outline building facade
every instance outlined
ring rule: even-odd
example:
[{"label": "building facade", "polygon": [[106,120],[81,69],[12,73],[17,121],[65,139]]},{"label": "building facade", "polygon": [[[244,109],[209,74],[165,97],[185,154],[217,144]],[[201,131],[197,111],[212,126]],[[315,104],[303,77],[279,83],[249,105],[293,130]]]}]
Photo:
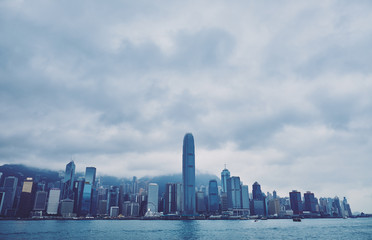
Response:
[{"label": "building facade", "polygon": [[194,216],[196,208],[195,199],[195,154],[194,139],[192,133],[188,133],[184,136],[183,145],[183,172],[182,170],[183,176],[183,193],[184,197],[183,206],[184,207],[183,211],[183,215],[188,216]]}]

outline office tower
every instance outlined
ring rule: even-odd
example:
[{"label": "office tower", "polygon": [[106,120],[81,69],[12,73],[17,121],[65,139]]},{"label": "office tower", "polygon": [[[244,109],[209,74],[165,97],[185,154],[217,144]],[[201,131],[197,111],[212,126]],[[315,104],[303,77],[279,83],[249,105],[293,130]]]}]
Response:
[{"label": "office tower", "polygon": [[119,213],[119,207],[117,206],[112,206],[110,209],[110,216],[111,218],[115,218],[118,217]]},{"label": "office tower", "polygon": [[107,207],[107,211],[109,211],[111,207],[116,206],[118,206],[119,202],[119,187],[117,186],[111,186],[109,190],[108,190]]},{"label": "office tower", "polygon": [[334,210],[335,210],[333,215],[335,215],[339,217],[344,217],[344,212],[342,210],[339,198],[336,196],[333,200],[333,206]]},{"label": "office tower", "polygon": [[148,188],[148,200],[147,207],[148,211],[154,212],[158,212],[158,194],[159,188],[157,184],[155,183],[149,183]]},{"label": "office tower", "polygon": [[0,211],[0,215],[9,216],[8,211],[10,212],[11,209],[13,209],[13,206],[16,194],[18,181],[18,178],[17,178],[13,176],[9,176],[4,179],[3,192],[4,192],[2,208],[1,206]]},{"label": "office tower", "polygon": [[86,215],[91,213],[92,196],[92,192],[94,185],[95,187],[96,168],[94,167],[88,167],[86,168],[85,179],[84,188],[83,192],[81,209],[81,213],[82,215]]},{"label": "office tower", "polygon": [[77,215],[73,213],[74,205],[74,201],[71,199],[63,199],[62,201],[61,199],[60,209],[60,213],[62,217],[73,217]]},{"label": "office tower", "polygon": [[164,212],[166,214],[174,214],[181,211],[182,195],[182,185],[178,183],[167,183],[166,186],[164,200],[165,201]]},{"label": "office tower", "polygon": [[37,191],[36,194],[35,201],[33,209],[35,211],[45,211],[45,209],[47,201],[47,192],[43,191]]},{"label": "office tower", "polygon": [[138,192],[138,184],[137,177],[135,176],[133,176],[132,183],[132,188],[131,193],[133,194],[137,194]]},{"label": "office tower", "polygon": [[107,215],[107,200],[99,200],[98,203],[97,215],[104,216],[102,215]]},{"label": "office tower", "polygon": [[85,180],[84,178],[78,177],[80,178],[75,181],[74,182],[73,194],[74,198],[74,213],[78,214],[76,215],[81,215],[82,202],[83,196],[83,192]]},{"label": "office tower", "polygon": [[242,208],[245,209],[249,209],[250,207],[249,194],[248,185],[242,185]]},{"label": "office tower", "polygon": [[[95,186],[92,190],[92,199],[91,204],[90,213],[92,216],[96,216],[97,215],[98,201],[98,190]],[[120,213],[120,208],[119,211]]]},{"label": "office tower", "polygon": [[304,204],[303,209],[304,211],[308,211],[312,213],[316,213],[317,211],[317,201],[315,197],[314,198],[314,193],[309,192],[311,191],[306,191],[308,192],[304,193]]},{"label": "office tower", "polygon": [[242,193],[240,181],[240,177],[239,177],[234,176],[227,179],[227,190],[228,208],[231,209],[238,209],[242,208],[242,204],[241,201],[242,197]]},{"label": "office tower", "polygon": [[214,213],[218,212],[219,210],[219,200],[218,189],[218,185],[216,180],[211,180],[209,181],[208,194],[208,202],[209,212]]},{"label": "office tower", "polygon": [[274,189],[273,194],[273,199],[276,199],[277,197],[277,193]]},{"label": "office tower", "polygon": [[56,188],[52,188],[51,190],[50,188],[48,201],[47,208],[47,214],[54,215],[56,215],[58,212],[59,201],[60,195],[60,189]]},{"label": "office tower", "polygon": [[139,203],[127,201],[125,201],[122,206],[123,212],[122,214],[127,217],[135,217],[139,216],[139,210],[140,206]]},{"label": "office tower", "polygon": [[252,191],[253,199],[256,200],[263,200],[263,195],[262,193],[260,184],[257,182],[255,182],[252,187]]},{"label": "office tower", "polygon": [[226,194],[227,190],[227,179],[230,178],[230,173],[228,169],[226,169],[226,165],[225,164],[225,168],[221,173],[221,178],[222,192],[225,192]]},{"label": "office tower", "polygon": [[26,179],[23,184],[21,195],[18,212],[18,216],[23,217],[29,217],[30,212],[32,209],[34,203],[34,199],[35,185],[32,178],[26,178]]},{"label": "office tower", "polygon": [[343,202],[342,202],[345,214],[345,216],[349,217],[353,215],[352,214],[350,206],[347,201],[346,197],[344,197]]},{"label": "office tower", "polygon": [[73,161],[72,161],[66,165],[65,176],[64,174],[63,184],[62,199],[73,199],[73,192],[75,173],[75,165]]},{"label": "office tower", "polygon": [[205,204],[204,197],[205,193],[202,191],[197,191],[196,194],[196,211],[200,214],[201,214],[207,211]]},{"label": "office tower", "polygon": [[268,215],[279,215],[280,209],[280,203],[278,198],[274,198],[274,199],[268,201]]},{"label": "office tower", "polygon": [[195,215],[195,154],[194,139],[192,133],[188,133],[184,136],[183,145],[183,167],[182,171],[183,175],[183,193],[184,197],[183,206],[183,215],[187,216],[191,216]]},{"label": "office tower", "polygon": [[228,201],[227,192],[222,192],[220,197],[221,201],[221,210],[224,211],[228,211]]},{"label": "office tower", "polygon": [[302,214],[303,213],[303,209],[301,197],[301,193],[295,190],[293,190],[293,191],[289,193],[290,197],[290,201],[291,209],[293,210],[293,214],[296,215]]}]

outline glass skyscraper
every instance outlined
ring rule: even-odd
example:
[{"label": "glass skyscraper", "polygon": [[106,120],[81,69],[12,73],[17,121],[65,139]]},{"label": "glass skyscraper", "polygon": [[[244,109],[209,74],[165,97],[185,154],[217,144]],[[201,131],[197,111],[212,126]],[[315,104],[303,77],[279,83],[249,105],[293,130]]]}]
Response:
[{"label": "glass skyscraper", "polygon": [[64,175],[63,186],[63,192],[62,199],[73,199],[73,192],[75,173],[75,165],[73,161],[72,161],[66,165],[65,176]]},{"label": "glass skyscraper", "polygon": [[227,179],[230,178],[230,173],[228,169],[227,170],[225,165],[225,169],[221,172],[221,178],[222,192],[225,192],[226,194],[227,190]]},{"label": "glass skyscraper", "polygon": [[218,185],[216,180],[211,180],[209,181],[208,194],[208,203],[209,211],[212,212],[218,212],[219,208],[219,202],[218,189]]},{"label": "glass skyscraper", "polygon": [[303,209],[301,197],[301,193],[295,190],[293,190],[293,191],[289,193],[290,197],[290,201],[291,209],[293,210],[293,214],[296,215],[302,214],[303,213]]},{"label": "glass skyscraper", "polygon": [[81,214],[84,215],[86,215],[91,213],[92,193],[92,189],[95,185],[96,169],[95,167],[87,167],[86,170],[85,176],[85,180],[83,194],[81,210]]},{"label": "glass skyscraper", "polygon": [[188,216],[195,216],[195,156],[194,139],[192,133],[188,133],[184,136],[183,145],[183,174],[184,204],[183,215]]}]

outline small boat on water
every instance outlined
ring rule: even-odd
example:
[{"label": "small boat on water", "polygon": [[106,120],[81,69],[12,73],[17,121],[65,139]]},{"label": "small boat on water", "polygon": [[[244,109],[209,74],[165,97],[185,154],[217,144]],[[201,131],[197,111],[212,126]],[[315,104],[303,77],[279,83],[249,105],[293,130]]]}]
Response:
[{"label": "small boat on water", "polygon": [[293,218],[293,221],[296,222],[301,222],[301,218]]}]

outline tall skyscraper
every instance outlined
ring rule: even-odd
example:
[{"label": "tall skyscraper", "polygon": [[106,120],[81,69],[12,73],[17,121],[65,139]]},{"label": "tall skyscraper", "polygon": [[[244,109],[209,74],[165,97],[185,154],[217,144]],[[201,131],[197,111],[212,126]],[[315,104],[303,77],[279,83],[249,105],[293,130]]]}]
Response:
[{"label": "tall skyscraper", "polygon": [[228,208],[231,209],[241,209],[242,207],[242,201],[241,203],[242,197],[242,192],[240,180],[240,177],[234,176],[227,179],[227,188]]},{"label": "tall skyscraper", "polygon": [[184,207],[183,211],[183,215],[188,216],[194,216],[196,208],[195,199],[195,156],[194,139],[192,133],[188,133],[184,136],[183,145],[183,187],[184,191],[183,192],[184,196],[183,207]]},{"label": "tall skyscraper", "polygon": [[82,200],[81,213],[82,215],[86,215],[91,213],[92,194],[92,190],[95,185],[96,169],[95,167],[87,167],[86,170],[85,176],[85,180],[83,194]]},{"label": "tall skyscraper", "polygon": [[81,177],[80,177],[75,181],[74,182],[73,194],[74,200],[74,213],[78,214],[76,215],[81,215],[82,204],[83,200],[83,194],[85,179]]},{"label": "tall skyscraper", "polygon": [[147,210],[149,210],[152,212],[158,212],[158,195],[159,189],[158,184],[154,183],[149,183],[148,188],[148,197]]},{"label": "tall skyscraper", "polygon": [[36,194],[35,201],[33,209],[35,211],[45,211],[46,204],[47,200],[47,192],[43,191],[37,191]]},{"label": "tall skyscraper", "polygon": [[251,202],[251,210],[253,215],[265,216],[267,207],[266,209],[265,199],[263,193],[262,193],[260,184],[257,182],[255,182],[252,186],[252,196],[253,198]]},{"label": "tall skyscraper", "polygon": [[289,193],[290,197],[290,201],[291,209],[293,210],[293,214],[296,215],[302,214],[303,213],[303,209],[301,197],[301,193],[295,190],[293,190],[293,191]]},{"label": "tall skyscraper", "polygon": [[304,203],[303,210],[307,211],[311,211],[309,212],[313,213],[317,212],[317,204],[318,206],[317,200],[314,196],[314,195],[315,194],[308,191],[305,193],[304,194]]},{"label": "tall skyscraper", "polygon": [[52,188],[51,190],[50,188],[48,201],[47,208],[47,214],[56,215],[58,212],[59,201],[60,195],[60,189],[56,188]]},{"label": "tall skyscraper", "polygon": [[230,173],[228,169],[227,170],[225,165],[225,169],[221,172],[221,180],[222,192],[225,192],[226,194],[227,190],[227,179],[230,178]]},{"label": "tall skyscraper", "polygon": [[211,180],[209,181],[208,194],[208,202],[209,212],[218,212],[219,210],[219,200],[218,189],[218,185],[216,180]]},{"label": "tall skyscraper", "polygon": [[242,185],[242,208],[245,209],[249,209],[250,207],[249,194],[248,185]]},{"label": "tall skyscraper", "polygon": [[263,200],[263,195],[262,193],[260,184],[257,182],[255,182],[252,187],[252,191],[253,199],[256,200]]},{"label": "tall skyscraper", "polygon": [[73,199],[73,192],[75,173],[75,165],[73,161],[72,161],[66,165],[66,168],[63,183],[63,188],[62,199]]},{"label": "tall skyscraper", "polygon": [[26,178],[26,179],[23,184],[21,195],[18,212],[18,216],[23,217],[29,217],[30,212],[32,209],[34,203],[34,199],[35,185],[32,178]]},{"label": "tall skyscraper", "polygon": [[14,202],[17,189],[18,180],[19,179],[13,176],[9,176],[4,179],[3,192],[4,192],[2,208],[1,206],[0,211],[0,215],[3,215],[8,216],[8,210],[11,210],[13,207]]}]

